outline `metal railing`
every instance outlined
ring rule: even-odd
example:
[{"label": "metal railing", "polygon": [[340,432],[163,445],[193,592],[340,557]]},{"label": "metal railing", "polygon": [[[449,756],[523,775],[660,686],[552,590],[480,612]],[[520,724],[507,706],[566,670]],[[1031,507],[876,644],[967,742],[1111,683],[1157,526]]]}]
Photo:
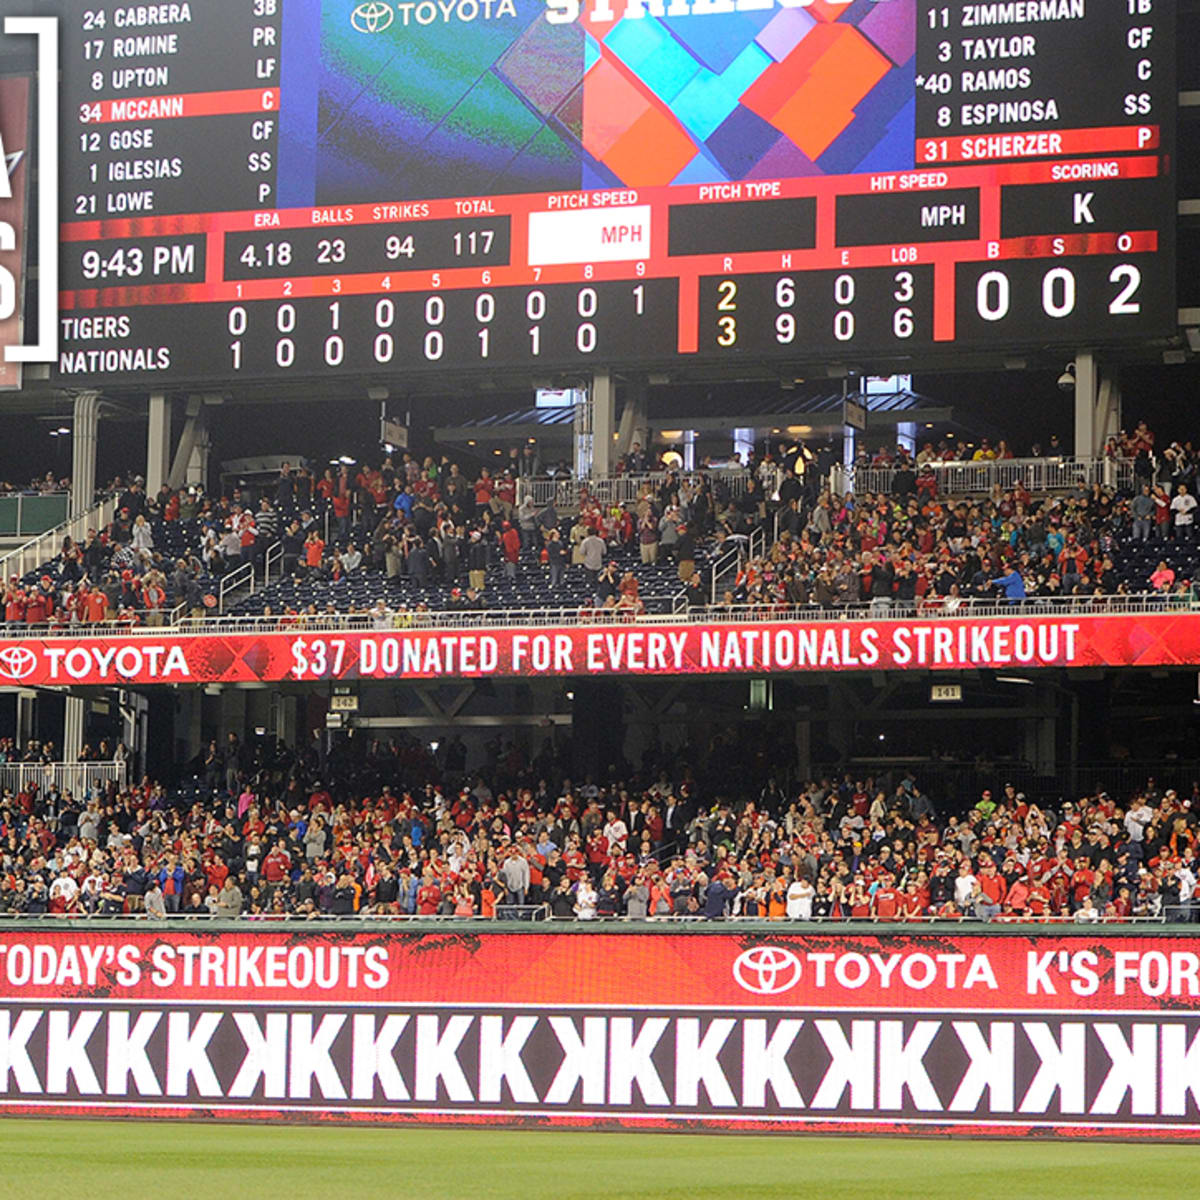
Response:
[{"label": "metal railing", "polygon": [[[508,905],[497,903],[497,916],[363,912],[348,914],[318,913],[311,914],[267,912],[234,916],[212,914],[207,911],[169,913],[162,919],[172,923],[214,922],[229,925],[341,923],[396,924],[465,925],[509,925],[514,922],[546,928],[570,926],[575,929],[660,925],[710,929],[730,926],[784,932],[792,927],[802,931],[814,928],[878,933],[879,929],[918,925],[932,929],[947,928],[995,931],[1011,924],[1029,927],[1061,926],[1078,929],[1094,926],[1192,926],[1190,906],[1173,906],[1175,911],[1155,915],[1107,916],[1099,912],[1087,921],[1057,914],[1000,914],[989,921],[974,915],[920,914],[913,916],[847,918],[815,915],[806,919],[774,918],[738,915],[707,917],[701,914],[661,914],[642,917],[623,915],[553,917],[545,905]],[[0,910],[0,922],[24,923],[97,921],[102,923],[153,920],[142,913],[20,913]]]},{"label": "metal railing", "polygon": [[556,509],[565,512],[577,510],[585,497],[592,498],[605,507],[637,502],[648,489],[656,492],[671,478],[682,484],[707,479],[714,484],[719,481],[729,488],[731,497],[736,498],[745,494],[751,476],[748,471],[737,469],[709,469],[693,471],[668,472],[664,471],[591,479],[534,477],[519,479],[517,492],[518,504],[528,495],[539,510],[552,502]]},{"label": "metal railing", "polygon": [[115,761],[67,763],[0,763],[0,788],[16,793],[33,784],[43,793],[54,787],[61,793],[69,792],[76,797],[84,796],[92,787],[112,782],[122,787],[126,782],[127,765],[124,761]]},{"label": "metal railing", "polygon": [[[1082,459],[1058,457],[1051,458],[1009,459],[974,462],[931,463],[940,496],[985,495],[998,485],[1003,491],[1022,485],[1031,493],[1066,490],[1096,483],[1108,488],[1131,489],[1134,482],[1133,459]],[[834,472],[835,492],[850,490],[857,495],[891,492],[896,469],[889,467],[860,467],[848,469],[838,467]]]},{"label": "metal railing", "polygon": [[255,575],[255,568],[252,562],[247,562],[222,576],[218,588],[218,612],[223,616],[226,611],[226,606],[238,592],[247,587],[250,593],[254,592]]},{"label": "metal railing", "polygon": [[116,510],[117,496],[109,496],[85,512],[59,524],[19,548],[12,551],[0,558],[0,578],[6,579],[13,575],[22,577],[57,558],[61,552],[64,539],[69,536],[75,542],[83,544],[89,529],[100,531],[112,521]]},{"label": "metal railing", "polygon": [[283,546],[282,541],[276,541],[268,548],[263,561],[263,587],[267,586],[272,582],[273,578],[277,579],[282,577]]},{"label": "metal railing", "polygon": [[764,553],[766,543],[765,532],[761,526],[756,526],[749,535],[733,537],[735,544],[712,564],[711,572],[710,603],[718,604],[729,586],[729,582],[731,578],[736,582],[737,575],[745,562]]},{"label": "metal railing", "polygon": [[[217,591],[217,612],[223,616],[229,606],[244,599],[245,595],[251,595],[261,588],[267,587],[272,581],[272,571],[276,572],[276,579],[282,577],[283,546],[281,541],[276,541],[269,546],[259,568],[252,562],[246,562],[220,578]],[[171,624],[178,624],[176,618]],[[178,607],[174,612],[179,613]]]},{"label": "metal railing", "polygon": [[371,613],[295,615],[186,617],[172,627],[129,627],[118,622],[70,625],[64,629],[47,625],[0,627],[0,640],[27,637],[66,637],[71,639],[119,635],[162,637],[166,634],[201,635],[249,633],[439,630],[610,626],[615,624],[664,625],[792,624],[797,623],[928,619],[937,623],[966,618],[1016,619],[1200,613],[1200,600],[1182,595],[1140,594],[1125,596],[1032,598],[1017,603],[974,598],[964,599],[956,606],[923,608],[913,603],[874,601],[831,607],[734,604],[680,609],[676,598],[671,598],[672,611],[638,614],[588,608],[529,608],[464,611],[387,610],[383,621]]}]

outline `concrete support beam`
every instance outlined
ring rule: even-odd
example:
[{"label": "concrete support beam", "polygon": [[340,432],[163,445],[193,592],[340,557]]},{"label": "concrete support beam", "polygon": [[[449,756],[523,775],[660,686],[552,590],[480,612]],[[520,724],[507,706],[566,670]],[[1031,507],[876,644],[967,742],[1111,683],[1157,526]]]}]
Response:
[{"label": "concrete support beam", "polygon": [[299,724],[298,701],[297,697],[289,695],[278,695],[275,710],[275,726],[273,731],[276,735],[285,745],[294,747],[298,745],[299,735]]},{"label": "concrete support beam", "polygon": [[96,488],[96,466],[100,404],[99,392],[86,391],[78,394],[74,400],[73,443],[73,452],[70,503],[70,516],[81,515],[93,506]]},{"label": "concrete support beam", "polygon": [[197,429],[196,436],[186,468],[186,485],[196,485],[207,491],[209,484],[209,466],[211,450],[210,433],[205,423]]},{"label": "concrete support beam", "polygon": [[1097,400],[1096,434],[1098,441],[1097,455],[1103,453],[1103,448],[1108,438],[1116,436],[1123,426],[1122,407],[1122,394],[1118,369],[1106,363],[1101,372]]},{"label": "concrete support beam", "polygon": [[1077,458],[1090,458],[1095,456],[1097,449],[1097,403],[1099,388],[1099,373],[1096,355],[1091,351],[1078,351],[1075,357],[1075,424],[1074,453]]},{"label": "concrete support beam", "polygon": [[167,480],[171,449],[171,404],[165,393],[152,393],[149,398],[149,411],[146,476],[146,495],[155,497]]},{"label": "concrete support beam", "polygon": [[797,778],[802,781],[809,779],[812,771],[811,738],[811,722],[806,719],[798,719],[795,724],[795,742]]},{"label": "concrete support beam", "polygon": [[616,385],[610,372],[597,372],[592,379],[590,390],[592,410],[593,451],[592,460],[592,475],[598,479],[612,476],[615,462],[615,435],[617,431],[615,411],[615,399]]},{"label": "concrete support beam", "polygon": [[185,424],[173,458],[167,483],[174,490],[189,484],[207,485],[209,441],[203,396],[192,396],[188,398]]},{"label": "concrete support beam", "polygon": [[80,697],[69,695],[65,698],[65,712],[63,746],[63,762],[68,763],[78,762],[84,742],[85,710],[86,701]]},{"label": "concrete support beam", "polygon": [[175,752],[179,761],[185,761],[202,747],[203,725],[203,692],[197,688],[181,688],[176,691],[176,702],[178,709],[174,725],[175,731]]},{"label": "concrete support beam", "polygon": [[1102,456],[1107,439],[1117,434],[1122,426],[1122,399],[1119,377],[1115,367],[1100,363],[1093,351],[1079,351],[1075,358],[1075,456],[1082,458],[1097,458]]},{"label": "concrete support beam", "polygon": [[616,453],[618,457],[627,454],[635,443],[639,444],[643,450],[647,450],[649,437],[648,402],[648,385],[645,378],[626,381],[624,392],[624,401],[616,444]]},{"label": "concrete support beam", "polygon": [[226,735],[231,732],[237,734],[239,740],[245,740],[247,733],[247,692],[236,688],[226,688],[221,691],[220,702],[220,735],[219,744],[224,747]]},{"label": "concrete support beam", "polygon": [[576,478],[582,479],[591,477],[593,473],[593,406],[590,390],[581,390],[576,393],[577,399],[574,410],[573,429],[573,466]]},{"label": "concrete support beam", "polygon": [[35,707],[37,700],[37,693],[32,691],[17,691],[17,740],[20,745],[25,745],[34,735],[36,727],[36,720]]}]

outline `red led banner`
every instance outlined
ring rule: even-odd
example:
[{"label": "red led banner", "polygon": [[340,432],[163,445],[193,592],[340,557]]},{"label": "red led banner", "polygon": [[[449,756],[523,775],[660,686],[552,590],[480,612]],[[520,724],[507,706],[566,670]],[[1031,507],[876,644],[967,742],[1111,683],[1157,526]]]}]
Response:
[{"label": "red led banner", "polygon": [[302,1120],[437,1121],[758,1129],[1059,1134],[1193,1139],[1200,1130],[1200,956],[1185,937],[933,934],[825,935],[620,932],[480,933],[474,924],[436,934],[187,931],[128,934],[79,927],[0,934],[0,1112],[194,1115]]},{"label": "red led banner", "polygon": [[1116,667],[1200,664],[1200,614],[1166,612],[1131,616],[790,622],[689,625],[622,623],[554,629],[470,628],[310,633],[294,627],[273,632],[215,635],[146,632],[120,636],[0,639],[0,685],[99,685],[261,682],[381,679],[495,678],[540,675],[658,675],[774,673],[821,670],[956,670],[977,668]]}]

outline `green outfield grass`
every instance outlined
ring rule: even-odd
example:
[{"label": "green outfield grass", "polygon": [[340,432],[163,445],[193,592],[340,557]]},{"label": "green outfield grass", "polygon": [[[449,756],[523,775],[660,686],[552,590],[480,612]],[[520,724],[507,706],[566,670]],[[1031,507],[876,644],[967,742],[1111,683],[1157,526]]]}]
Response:
[{"label": "green outfield grass", "polygon": [[719,1200],[812,1197],[824,1200],[892,1198],[922,1200],[1126,1200],[1187,1195],[1200,1167],[1200,1148],[1155,1145],[692,1135],[623,1134],[541,1131],[320,1128],[131,1122],[0,1120],[0,1197],[29,1198],[78,1196],[85,1200],[192,1200],[196,1198],[287,1200],[417,1197],[438,1200]]}]

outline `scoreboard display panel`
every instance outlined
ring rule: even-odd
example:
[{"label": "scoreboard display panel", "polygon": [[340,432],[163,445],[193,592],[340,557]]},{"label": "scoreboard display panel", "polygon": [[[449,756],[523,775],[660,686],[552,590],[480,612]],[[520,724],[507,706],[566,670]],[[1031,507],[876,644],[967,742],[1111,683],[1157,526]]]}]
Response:
[{"label": "scoreboard display panel", "polygon": [[1118,344],[1174,332],[1174,0],[179,0],[46,0],[62,19],[64,134],[60,383],[137,385],[475,370],[733,362],[913,359],[934,350]]}]

